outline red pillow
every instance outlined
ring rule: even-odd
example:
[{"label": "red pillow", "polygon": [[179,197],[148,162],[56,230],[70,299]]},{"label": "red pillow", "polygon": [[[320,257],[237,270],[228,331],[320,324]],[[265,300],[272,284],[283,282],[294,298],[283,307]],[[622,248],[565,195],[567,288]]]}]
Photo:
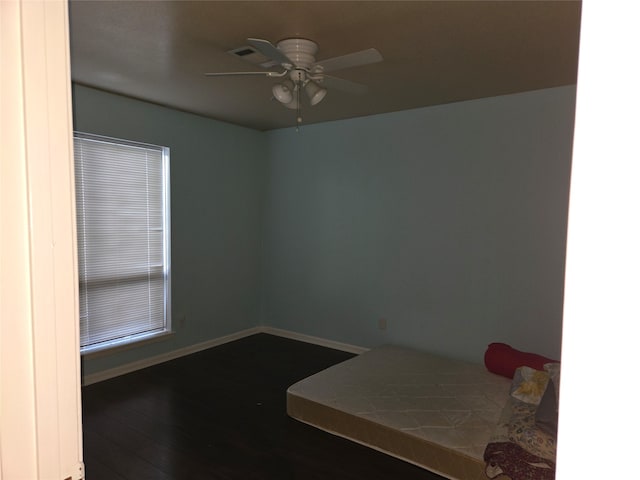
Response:
[{"label": "red pillow", "polygon": [[519,351],[504,343],[490,343],[484,357],[485,366],[489,371],[512,379],[516,369],[521,366],[527,366],[538,370],[542,370],[545,363],[560,363],[556,360],[553,360],[537,354]]}]

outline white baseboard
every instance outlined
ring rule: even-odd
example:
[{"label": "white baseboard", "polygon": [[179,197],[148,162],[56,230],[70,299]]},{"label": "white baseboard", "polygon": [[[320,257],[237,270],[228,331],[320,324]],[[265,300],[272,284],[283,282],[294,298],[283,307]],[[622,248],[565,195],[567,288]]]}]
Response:
[{"label": "white baseboard", "polygon": [[361,354],[369,349],[365,348],[290,331],[266,326],[258,326],[227,335],[162,354],[147,358],[95,373],[84,375],[82,381],[84,386],[106,380],[191,354],[259,333],[264,333],[309,343],[355,354]]},{"label": "white baseboard", "polygon": [[122,365],[117,367],[105,370],[92,374],[84,375],[82,383],[85,386],[112,378],[178,358],[246,337],[257,333],[261,333],[261,327],[254,327],[242,331],[189,346],[158,355]]},{"label": "white baseboard", "polygon": [[362,347],[317,337],[286,330],[265,326],[259,328],[261,328],[262,333],[270,334],[317,345],[356,354],[360,354],[365,352],[370,349]]}]

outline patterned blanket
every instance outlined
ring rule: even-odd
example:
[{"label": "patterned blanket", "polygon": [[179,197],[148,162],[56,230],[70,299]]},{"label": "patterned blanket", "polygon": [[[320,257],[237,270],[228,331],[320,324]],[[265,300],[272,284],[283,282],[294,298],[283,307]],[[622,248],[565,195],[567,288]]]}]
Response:
[{"label": "patterned blanket", "polygon": [[555,464],[549,460],[531,454],[515,443],[507,441],[508,442],[492,442],[487,445],[484,455],[484,459],[486,463],[486,476],[491,479],[495,479],[501,476],[502,480],[508,478],[512,480],[554,480],[555,476]]}]

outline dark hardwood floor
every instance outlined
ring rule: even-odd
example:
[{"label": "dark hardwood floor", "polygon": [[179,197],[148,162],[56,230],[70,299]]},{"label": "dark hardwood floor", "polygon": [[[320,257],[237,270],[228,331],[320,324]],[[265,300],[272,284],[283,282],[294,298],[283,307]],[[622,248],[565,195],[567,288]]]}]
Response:
[{"label": "dark hardwood floor", "polygon": [[286,415],[286,388],[297,381],[352,356],[347,353],[265,334],[258,334],[182,358],[83,388],[83,422],[86,475],[87,480],[239,479],[244,480],[261,479],[386,479],[435,480],[441,477],[389,456],[298,422]]}]

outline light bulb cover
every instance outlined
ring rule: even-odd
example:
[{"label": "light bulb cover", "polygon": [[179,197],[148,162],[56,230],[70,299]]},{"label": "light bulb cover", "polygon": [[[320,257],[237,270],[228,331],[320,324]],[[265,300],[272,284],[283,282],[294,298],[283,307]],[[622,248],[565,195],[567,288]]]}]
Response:
[{"label": "light bulb cover", "polygon": [[291,99],[288,103],[283,103],[284,106],[289,109],[296,110],[300,107],[300,103],[299,96],[300,87],[291,83]]},{"label": "light bulb cover", "polygon": [[294,110],[298,108],[298,100],[294,98],[288,103],[284,104],[283,104],[286,108]]},{"label": "light bulb cover", "polygon": [[327,93],[327,90],[319,86],[315,81],[309,80],[306,84],[304,88],[310,103],[313,106],[317,104],[323,100]]},{"label": "light bulb cover", "polygon": [[285,105],[289,103],[293,100],[293,95],[292,88],[287,84],[292,82],[286,82],[276,84],[272,87],[272,91],[274,98]]}]

